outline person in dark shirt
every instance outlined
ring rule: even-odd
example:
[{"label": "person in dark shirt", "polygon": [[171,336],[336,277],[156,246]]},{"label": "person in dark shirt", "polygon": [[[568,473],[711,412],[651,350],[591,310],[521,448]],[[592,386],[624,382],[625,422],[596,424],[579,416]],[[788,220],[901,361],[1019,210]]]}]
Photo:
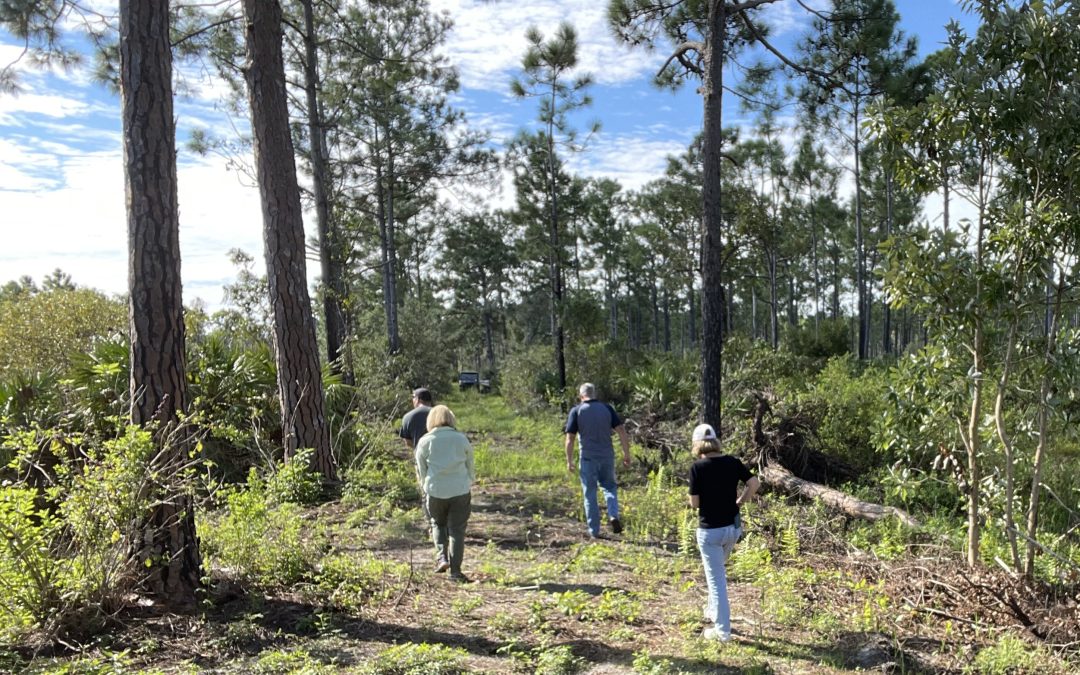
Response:
[{"label": "person in dark shirt", "polygon": [[579,389],[580,404],[571,410],[564,428],[565,436],[564,444],[568,472],[574,473],[574,449],[576,441],[580,437],[579,475],[582,486],[586,519],[590,538],[599,538],[601,519],[597,499],[597,484],[603,492],[609,524],[613,533],[620,534],[623,528],[620,518],[615,475],[615,455],[611,437],[614,432],[619,436],[624,467],[631,466],[630,440],[621,419],[612,406],[596,398],[596,387],[591,383],[583,383]]},{"label": "person in dark shirt", "polygon": [[[739,506],[753,499],[761,483],[738,458],[722,454],[719,440],[712,426],[702,423],[694,429],[692,435],[692,453],[697,458],[690,470],[689,494],[691,506],[699,511],[697,538],[708,588],[708,602],[705,608],[705,617],[714,624],[704,630],[703,638],[727,642],[731,636],[730,610],[727,594],[725,564],[742,532],[739,516]],[[736,497],[739,482],[746,483],[741,495]]]},{"label": "person in dark shirt", "polygon": [[[427,433],[427,419],[433,405],[433,396],[429,389],[421,387],[413,390],[412,395],[412,409],[404,415],[398,435],[402,438],[412,457],[421,437]],[[423,490],[423,478],[417,470],[417,479],[420,486],[422,511],[430,529],[431,521],[427,498]]]},{"label": "person in dark shirt", "polygon": [[431,391],[425,388],[417,388],[412,393],[412,402],[413,408],[403,417],[399,435],[404,441],[409,451],[414,451],[419,439],[427,433],[426,423],[428,414],[433,404],[433,397]]}]

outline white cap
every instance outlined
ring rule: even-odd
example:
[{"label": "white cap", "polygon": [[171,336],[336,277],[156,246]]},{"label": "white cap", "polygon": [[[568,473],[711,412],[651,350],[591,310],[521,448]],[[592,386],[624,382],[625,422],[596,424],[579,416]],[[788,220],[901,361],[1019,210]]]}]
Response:
[{"label": "white cap", "polygon": [[713,427],[708,424],[700,424],[693,429],[692,436],[692,441],[712,440],[716,440],[717,436]]}]

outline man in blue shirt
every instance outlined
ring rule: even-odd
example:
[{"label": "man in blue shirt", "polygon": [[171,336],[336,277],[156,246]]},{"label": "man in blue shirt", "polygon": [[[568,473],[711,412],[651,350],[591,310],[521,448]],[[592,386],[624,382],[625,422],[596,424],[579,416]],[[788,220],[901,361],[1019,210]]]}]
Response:
[{"label": "man in blue shirt", "polygon": [[625,468],[630,466],[630,441],[622,421],[612,406],[596,399],[596,387],[591,383],[583,383],[578,390],[581,403],[570,411],[565,428],[565,447],[568,471],[574,473],[574,449],[576,438],[580,436],[580,463],[579,474],[584,495],[585,514],[591,538],[598,538],[600,534],[600,514],[597,502],[597,484],[603,490],[610,527],[615,534],[621,533],[623,528],[620,520],[615,477],[614,450],[611,437],[613,431],[619,434]]}]

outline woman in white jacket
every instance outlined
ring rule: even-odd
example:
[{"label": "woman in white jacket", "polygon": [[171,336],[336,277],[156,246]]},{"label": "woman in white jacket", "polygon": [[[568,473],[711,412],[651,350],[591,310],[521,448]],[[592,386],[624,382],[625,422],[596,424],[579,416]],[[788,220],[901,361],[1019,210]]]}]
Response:
[{"label": "woman in white jacket", "polygon": [[475,479],[475,471],[473,450],[466,436],[455,428],[457,419],[446,405],[437,405],[429,411],[427,421],[428,433],[421,437],[416,447],[415,456],[419,476],[425,493],[432,524],[432,534],[437,554],[436,572],[449,571],[451,580],[463,583],[469,581],[461,572],[464,544],[465,528],[471,512],[471,486]]}]

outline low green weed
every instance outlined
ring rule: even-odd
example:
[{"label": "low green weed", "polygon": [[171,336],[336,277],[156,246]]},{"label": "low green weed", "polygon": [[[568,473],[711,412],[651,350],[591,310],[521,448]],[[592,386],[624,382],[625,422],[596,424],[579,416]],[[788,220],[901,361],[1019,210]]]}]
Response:
[{"label": "low green weed", "polygon": [[325,664],[315,658],[303,649],[290,651],[282,650],[274,650],[262,653],[259,657],[251,672],[255,675],[321,675],[339,672],[337,667],[332,664]]},{"label": "low green weed", "polygon": [[1030,674],[1049,672],[1054,670],[1049,664],[1049,656],[1040,648],[1012,635],[1002,635],[994,645],[984,648],[977,653],[973,663],[964,671],[984,675],[1007,675],[1023,673]]},{"label": "low green weed", "polygon": [[587,663],[583,658],[574,655],[571,647],[567,645],[559,645],[536,650],[534,654],[534,675],[573,675],[583,670]]},{"label": "low green weed", "polygon": [[451,603],[451,613],[456,616],[462,618],[467,618],[475,610],[482,606],[484,602],[482,597],[478,596],[468,596],[454,599]]},{"label": "low green weed", "polygon": [[318,593],[331,605],[349,611],[355,611],[368,604],[377,604],[398,591],[410,572],[408,564],[378,558],[370,555],[360,556],[340,553],[326,556],[321,560],[319,572],[315,575],[315,586]]},{"label": "low green weed", "polygon": [[872,583],[863,577],[856,581],[849,584],[849,588],[861,599],[861,607],[855,618],[855,623],[859,630],[869,632],[881,630],[883,617],[888,612],[890,604],[889,595],[883,590],[884,582]]},{"label": "low green weed", "polygon": [[620,493],[620,502],[625,513],[626,539],[636,542],[648,543],[681,541],[684,531],[684,527],[687,517],[687,499],[685,488],[672,477],[671,470],[666,466],[662,466],[650,474],[644,487],[624,489]]},{"label": "low green weed", "polygon": [[632,665],[634,673],[638,675],[679,675],[683,672],[678,669],[670,659],[658,658],[653,657],[646,651],[640,651],[635,653]]},{"label": "low green weed", "polygon": [[774,569],[772,553],[762,538],[751,534],[745,540],[735,547],[734,551],[726,566],[726,570],[729,580],[756,583],[771,573]]},{"label": "low green weed", "polygon": [[386,457],[365,462],[360,468],[347,471],[344,477],[345,483],[340,501],[355,510],[349,522],[362,522],[368,520],[383,520],[400,510],[419,507],[422,500],[413,462],[392,457]]},{"label": "low green weed", "polygon": [[467,654],[463,649],[447,647],[441,644],[407,643],[388,648],[380,653],[373,662],[360,669],[361,675],[461,675],[470,672],[465,662]]}]

